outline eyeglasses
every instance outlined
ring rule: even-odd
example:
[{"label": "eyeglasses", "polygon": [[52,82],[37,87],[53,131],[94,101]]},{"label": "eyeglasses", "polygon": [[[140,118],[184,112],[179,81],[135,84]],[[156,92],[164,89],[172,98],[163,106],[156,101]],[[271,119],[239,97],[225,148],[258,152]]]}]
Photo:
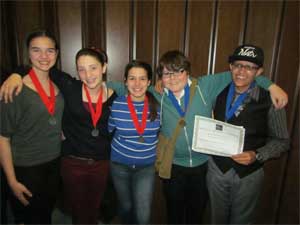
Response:
[{"label": "eyeglasses", "polygon": [[247,65],[239,64],[240,63],[235,63],[231,65],[234,67],[232,68],[237,70],[244,69],[248,72],[253,72],[259,69],[259,67]]},{"label": "eyeglasses", "polygon": [[180,69],[179,71],[167,71],[162,73],[162,77],[165,79],[170,79],[171,77],[171,76],[175,78],[179,77],[184,71],[184,69]]}]

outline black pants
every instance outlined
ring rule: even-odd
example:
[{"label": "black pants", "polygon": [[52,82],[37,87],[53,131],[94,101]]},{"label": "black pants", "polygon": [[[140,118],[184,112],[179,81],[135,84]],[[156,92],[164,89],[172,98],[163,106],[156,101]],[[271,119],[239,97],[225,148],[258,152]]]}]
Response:
[{"label": "black pants", "polygon": [[163,179],[163,189],[166,200],[167,208],[167,216],[169,224],[197,224],[201,223],[202,217],[206,204],[208,197],[206,183],[207,163],[196,167],[184,167],[172,164],[172,171],[170,179]]},{"label": "black pants", "polygon": [[2,168],[0,170],[0,176],[1,192],[0,196],[1,202],[1,217],[0,215],[1,220],[1,224],[7,224],[8,220],[7,219],[7,199],[8,187],[9,189],[7,182],[5,174]]},{"label": "black pants", "polygon": [[60,176],[59,169],[60,161],[58,158],[49,162],[34,166],[26,167],[15,167],[15,171],[16,175],[18,181],[27,187],[31,192],[33,196],[27,200],[29,200],[29,206],[24,206],[14,195],[11,190],[10,194],[10,198],[13,212],[15,220],[15,223],[34,224],[51,224],[51,215],[55,204],[60,182]]}]

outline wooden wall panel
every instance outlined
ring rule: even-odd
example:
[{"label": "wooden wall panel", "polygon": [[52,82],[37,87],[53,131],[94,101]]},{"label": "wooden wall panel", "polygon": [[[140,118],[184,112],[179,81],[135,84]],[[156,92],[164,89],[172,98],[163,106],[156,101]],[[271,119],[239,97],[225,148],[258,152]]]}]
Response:
[{"label": "wooden wall panel", "polygon": [[53,33],[57,38],[59,37],[58,33],[57,18],[56,11],[57,11],[55,2],[33,1],[20,2],[8,1],[1,1],[1,13],[2,19],[1,30],[2,34],[1,35],[2,51],[1,60],[5,61],[9,60],[10,61],[5,63],[7,68],[3,68],[4,71],[10,71],[18,65],[21,64],[29,64],[28,59],[27,50],[25,44],[27,35],[34,30],[41,29],[46,29]]},{"label": "wooden wall panel", "polygon": [[157,36],[158,40],[158,44],[157,48],[158,56],[159,57],[167,51],[177,49],[184,51],[185,18],[185,3],[183,0],[179,1],[159,1],[158,6],[158,32]]},{"label": "wooden wall panel", "polygon": [[283,177],[282,175],[281,186],[281,194],[277,212],[274,214],[278,215],[276,222],[280,224],[286,223],[287,224],[299,224],[299,147],[299,91],[300,79],[299,48],[299,2],[295,1],[290,1],[285,4],[283,27],[282,28],[277,69],[275,78],[276,82],[286,90],[289,96],[289,103],[287,107],[287,112],[289,128],[291,136],[291,148],[285,162],[285,172]]},{"label": "wooden wall panel", "polygon": [[41,1],[41,21],[42,26],[50,32],[54,34],[59,41],[59,30],[58,23],[57,6],[57,2],[55,1]]},{"label": "wooden wall panel", "polygon": [[0,39],[1,43],[1,59],[0,63],[1,67],[0,85],[4,81],[12,70],[14,68],[20,63],[20,58],[18,57],[18,53],[19,51],[18,46],[17,35],[15,35],[16,24],[16,20],[10,20],[10,16],[16,17],[15,16],[15,10],[16,4],[13,2],[6,2],[2,1],[0,2],[1,8],[0,7],[1,13],[1,35]]},{"label": "wooden wall panel", "polygon": [[[274,62],[276,62],[277,66],[275,70],[276,74],[276,82],[288,92],[290,104],[287,107],[287,114],[288,124],[290,125],[293,118],[291,117],[292,113],[291,107],[294,107],[295,103],[294,94],[296,90],[296,83],[299,66],[299,51],[294,51],[294,49],[299,49],[299,19],[293,22],[295,18],[299,17],[299,8],[291,3],[287,3],[284,15],[284,19],[280,42],[279,54],[278,58],[274,58]],[[280,159],[266,164],[265,169],[265,183],[260,208],[259,223],[275,222],[277,213],[281,203],[280,200],[282,184],[285,174],[286,162],[288,159],[291,164],[299,164],[298,158],[291,157],[291,155],[298,155],[298,149],[294,149],[292,148],[290,153],[285,155]],[[266,214],[271,216],[267,217],[266,218]],[[287,80],[287,74],[289,78]]]},{"label": "wooden wall panel", "polygon": [[296,88],[296,82],[298,74],[299,66],[299,59],[300,55],[299,50],[299,37],[299,2],[293,1],[286,3],[285,11],[284,12],[283,25],[281,33],[279,52],[276,71],[275,76],[275,81],[288,93],[289,97],[289,103],[287,106],[287,115],[289,120],[288,123],[291,123],[292,108],[295,103],[294,95]]},{"label": "wooden wall panel", "polygon": [[109,61],[108,70],[108,80],[123,81],[123,77],[125,65],[129,62],[130,58],[130,49],[132,34],[132,27],[130,22],[131,10],[131,1],[106,1],[106,40],[107,52]]},{"label": "wooden wall panel", "polygon": [[[54,35],[56,39],[59,43],[59,49],[60,47],[60,43],[59,26],[58,15],[57,2],[55,1],[41,1],[41,18],[42,28],[47,30]],[[59,68],[61,68],[61,64],[60,57],[58,57],[56,65]]]},{"label": "wooden wall panel", "polygon": [[221,72],[229,69],[228,62],[228,56],[232,54],[235,48],[243,42],[243,37],[245,29],[246,11],[246,1],[238,1],[234,2],[224,1],[220,1],[218,5],[218,10],[216,28],[216,36],[214,45],[213,56],[213,64],[212,73]]},{"label": "wooden wall panel", "polygon": [[[299,224],[299,165],[299,147],[300,149],[299,142],[300,137],[299,134],[299,100],[297,108],[296,106],[295,121],[294,126],[293,133],[291,137],[291,147],[287,161],[285,175],[283,178],[283,187],[279,209],[276,215],[278,218],[275,223],[282,224]],[[300,81],[300,75],[299,78]],[[298,84],[299,86],[299,81]]]},{"label": "wooden wall panel", "polygon": [[213,16],[213,11],[216,4],[212,1],[189,1],[188,4],[187,27],[186,39],[186,43],[185,54],[189,57],[192,67],[192,75],[196,77],[208,73],[209,53],[210,49],[211,37],[212,26]]},{"label": "wooden wall panel", "polygon": [[259,204],[257,210],[257,217],[256,224],[273,224],[276,218],[275,214],[280,196],[280,192],[281,178],[284,173],[284,162],[287,156],[285,153],[281,158],[275,160],[271,160],[265,163],[264,168],[264,179],[263,188]]},{"label": "wooden wall panel", "polygon": [[61,47],[60,55],[62,66],[62,70],[63,70],[69,73],[73,76],[77,76],[75,61],[75,57],[78,50],[82,48],[81,15],[81,3],[78,1],[59,1],[58,3],[59,32],[60,30],[60,43]]},{"label": "wooden wall panel", "polygon": [[[262,2],[254,1],[249,3],[249,14],[246,33],[246,43],[252,43],[263,47],[265,55],[264,69],[267,76],[272,77],[274,72],[274,61],[276,60],[275,55],[277,52],[279,33],[281,19],[281,14],[283,5],[282,2]],[[284,161],[286,156],[281,157],[283,158],[267,162],[264,167],[265,169],[265,176],[263,190],[258,210],[258,214],[257,223],[274,223],[275,219],[275,215],[280,195],[281,178],[284,173]]]},{"label": "wooden wall panel", "polygon": [[133,58],[139,59],[144,61],[152,65],[153,69],[155,69],[155,56],[156,42],[155,44],[156,38],[155,39],[156,31],[156,2],[152,1],[134,1],[135,6],[134,29],[134,39],[133,54]]},{"label": "wooden wall panel", "polygon": [[272,77],[274,70],[274,55],[277,49],[277,41],[279,33],[281,14],[283,5],[283,1],[250,1],[249,6],[249,14],[246,33],[246,37],[245,42],[254,44],[263,47],[265,55],[264,68],[265,72],[264,72],[267,76]]},{"label": "wooden wall panel", "polygon": [[22,64],[28,64],[28,55],[26,50],[25,41],[27,34],[33,30],[40,28],[42,25],[41,20],[40,20],[36,18],[41,18],[41,8],[40,3],[39,1],[35,2],[31,1],[20,1],[16,6],[16,20],[17,28],[16,26],[17,37],[19,49],[19,62]]},{"label": "wooden wall panel", "polygon": [[82,31],[83,43],[83,47],[92,47],[100,48],[104,50],[106,50],[105,30],[105,2],[103,1],[92,1],[86,0],[82,2]]}]

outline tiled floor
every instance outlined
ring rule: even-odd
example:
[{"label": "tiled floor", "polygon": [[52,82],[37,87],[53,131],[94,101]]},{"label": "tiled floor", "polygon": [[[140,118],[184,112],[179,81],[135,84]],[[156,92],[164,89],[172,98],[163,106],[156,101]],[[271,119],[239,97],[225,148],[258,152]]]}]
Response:
[{"label": "tiled floor", "polygon": [[62,213],[59,209],[56,208],[53,213],[52,216],[52,224],[72,224],[72,220],[70,216],[67,215]]},{"label": "tiled floor", "polygon": [[[67,215],[62,213],[59,209],[55,209],[52,216],[52,224],[72,224],[72,222],[71,217]],[[114,218],[111,222],[107,223],[104,223],[100,221],[99,222],[98,224],[119,224],[119,222],[118,218]]]}]

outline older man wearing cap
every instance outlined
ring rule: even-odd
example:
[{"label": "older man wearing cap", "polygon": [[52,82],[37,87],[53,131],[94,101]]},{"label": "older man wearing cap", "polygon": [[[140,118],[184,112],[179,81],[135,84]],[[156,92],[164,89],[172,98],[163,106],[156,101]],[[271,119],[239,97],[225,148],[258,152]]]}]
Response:
[{"label": "older man wearing cap", "polygon": [[268,92],[256,85],[255,77],[260,75],[263,71],[263,63],[264,57],[263,50],[257,46],[249,45],[242,45],[235,49],[234,53],[229,58],[230,68],[233,80],[218,96],[215,105],[214,111],[215,119],[229,123],[234,125],[243,126],[245,130],[244,148],[242,153],[230,157],[212,156],[209,160],[207,178],[207,182],[211,206],[211,219],[213,224],[250,224],[254,222],[255,216],[255,212],[262,186],[264,176],[263,163],[269,159],[279,157],[281,153],[287,150],[289,146],[289,141],[287,127],[285,109],[275,110],[271,102],[270,97]]}]

